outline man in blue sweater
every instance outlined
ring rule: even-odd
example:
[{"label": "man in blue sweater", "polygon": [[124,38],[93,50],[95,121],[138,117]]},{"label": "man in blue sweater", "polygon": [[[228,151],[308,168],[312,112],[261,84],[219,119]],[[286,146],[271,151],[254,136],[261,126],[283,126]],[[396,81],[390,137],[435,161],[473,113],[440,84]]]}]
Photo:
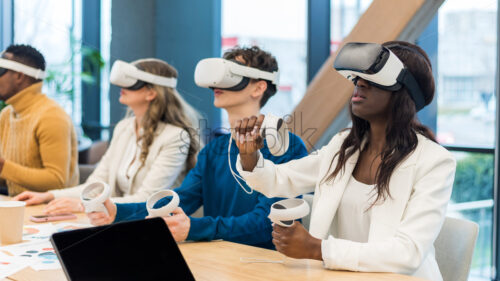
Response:
[{"label": "man in blue sweater", "polygon": [[[179,207],[174,211],[172,216],[164,218],[176,241],[190,240],[201,241],[206,241],[218,239],[272,249],[272,227],[268,216],[271,204],[279,198],[268,198],[257,192],[248,195],[239,185],[231,173],[228,161],[228,148],[231,134],[218,137],[205,146],[199,153],[197,164],[187,175],[181,185],[174,190],[179,194],[180,202]],[[240,90],[234,91],[214,88],[214,105],[227,111],[231,127],[235,127],[236,121],[246,116],[259,116],[260,108],[265,105],[269,98],[276,93],[276,85],[266,80],[250,79],[247,86]],[[108,210],[109,215],[102,213],[90,213],[89,217],[93,225],[100,225],[116,222],[144,218],[148,215],[145,202],[141,203],[115,204],[108,200],[105,204]],[[270,54],[257,47],[249,48],[236,48],[224,53],[224,59],[233,60],[245,65],[269,72],[278,70],[276,59]],[[284,163],[307,155],[307,151],[301,139],[290,133],[290,145],[288,151],[278,158],[270,153],[266,143],[261,151],[265,159],[269,159],[275,163]],[[231,164],[235,172],[236,159],[239,152],[234,140],[230,147]],[[200,218],[189,217],[202,205],[204,216]],[[157,205],[165,204],[167,200],[160,200]],[[246,190],[251,190],[245,183],[241,181]]]}]

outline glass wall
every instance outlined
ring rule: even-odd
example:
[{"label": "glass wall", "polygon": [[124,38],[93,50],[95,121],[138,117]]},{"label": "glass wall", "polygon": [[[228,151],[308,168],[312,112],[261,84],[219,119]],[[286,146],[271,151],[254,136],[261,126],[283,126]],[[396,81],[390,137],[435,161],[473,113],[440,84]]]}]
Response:
[{"label": "glass wall", "polygon": [[[453,146],[455,156],[457,160],[457,169],[452,196],[447,215],[472,220],[479,224],[480,229],[471,268],[470,280],[491,280],[492,276],[493,201],[494,159],[493,150],[495,139],[495,123],[496,109],[495,84],[497,56],[497,0],[480,0],[476,1],[460,0],[446,0],[438,11],[438,44],[437,57],[436,96],[438,104],[437,127],[436,135],[439,142],[446,146]],[[367,7],[371,4],[372,0],[331,0],[331,52],[336,51],[342,40],[347,36]],[[470,150],[486,148],[480,153],[463,152],[467,149]]]},{"label": "glass wall", "polygon": [[81,0],[62,1],[56,0],[14,0],[14,42],[18,44],[30,44],[39,50],[44,56],[47,62],[47,77],[43,91],[49,96],[59,102],[72,118],[75,123],[79,124],[81,120],[81,76],[76,74],[81,72],[80,42],[81,38]]},{"label": "glass wall", "polygon": [[452,197],[448,210],[448,215],[469,219],[479,224],[480,228],[471,268],[470,280],[492,280],[493,203],[494,157],[496,103],[495,86],[497,55],[497,0],[479,0],[475,1],[457,0],[446,0],[438,12],[438,56],[437,95],[438,103],[437,126],[437,138],[441,144],[455,147],[487,148],[484,153],[455,152],[457,168]]},{"label": "glass wall", "polygon": [[336,51],[343,39],[347,36],[358,21],[359,18],[369,6],[372,2],[372,0],[331,0],[330,4],[331,8],[331,24],[330,28],[331,34],[330,36],[331,46],[330,48],[332,53]]},{"label": "glass wall", "polygon": [[[110,85],[109,81],[110,63],[111,62],[110,53],[111,36],[112,32],[111,23],[111,10],[112,0],[101,0],[101,19],[100,17],[101,25],[101,39],[100,37],[101,44],[100,48],[104,66],[101,70],[101,118],[101,126],[106,127],[110,126],[110,103],[109,94]],[[103,130],[101,134],[101,139],[106,140],[110,138],[110,130]]]},{"label": "glass wall", "polygon": [[444,144],[479,147],[494,147],[495,112],[496,98],[494,93],[495,87],[497,32],[496,22],[497,0],[479,0],[475,1],[459,0],[447,0],[439,10],[438,79],[437,83],[438,101],[437,136],[439,141]]},{"label": "glass wall", "polygon": [[[222,0],[222,52],[237,45],[244,46],[258,45],[265,50],[271,52],[277,59],[280,71],[280,83],[278,91],[275,96],[271,98],[263,109],[262,113],[272,113],[279,116],[291,113],[305,93],[306,88],[307,70],[306,62],[307,56],[307,0],[254,0],[250,2],[243,0]],[[223,110],[223,127],[229,127],[227,117]]]},{"label": "glass wall", "polygon": [[480,228],[477,240],[471,267],[470,280],[491,280],[492,254],[493,245],[492,241],[493,225],[493,204],[494,156],[488,153],[477,153],[455,152],[454,155],[457,161],[457,166],[451,201],[448,208],[448,216],[463,218],[478,223]]}]

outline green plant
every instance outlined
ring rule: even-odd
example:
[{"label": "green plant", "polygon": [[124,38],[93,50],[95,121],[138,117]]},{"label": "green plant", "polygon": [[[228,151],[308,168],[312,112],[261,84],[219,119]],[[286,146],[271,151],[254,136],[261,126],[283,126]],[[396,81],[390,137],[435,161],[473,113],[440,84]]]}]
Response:
[{"label": "green plant", "polygon": [[457,165],[455,178],[452,195],[452,199],[454,203],[491,199],[493,195],[494,165],[493,155],[487,154],[472,153],[457,161]]},{"label": "green plant", "polygon": [[[472,153],[467,153],[464,158],[458,155],[456,172],[452,195],[452,201],[456,203],[492,199],[493,195],[494,165],[494,158],[492,154]],[[492,248],[492,224],[493,220],[492,207],[482,208],[476,208],[461,210],[460,213],[464,218],[478,223],[480,227],[478,239],[475,248],[471,267],[477,276],[488,276],[488,270],[491,266]]]},{"label": "green plant", "polygon": [[[49,66],[47,70],[47,75],[45,79],[45,82],[54,94],[65,95],[72,101],[74,101],[74,88],[75,78],[79,77],[82,81],[84,83],[91,85],[96,83],[95,79],[93,74],[104,67],[105,63],[99,51],[93,48],[81,44],[81,42],[77,42],[73,39],[70,39],[70,44],[72,52],[68,60],[63,63]],[[77,56],[82,55],[82,71],[75,70],[75,61]]]}]

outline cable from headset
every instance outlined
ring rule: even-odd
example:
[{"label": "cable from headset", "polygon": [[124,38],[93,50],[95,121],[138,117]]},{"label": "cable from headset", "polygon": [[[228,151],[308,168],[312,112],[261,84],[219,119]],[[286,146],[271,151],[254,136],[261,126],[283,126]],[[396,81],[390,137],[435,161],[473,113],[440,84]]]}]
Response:
[{"label": "cable from headset", "polygon": [[286,259],[278,260],[263,259],[248,257],[240,257],[240,262],[245,263],[269,263],[282,264],[286,261],[284,260]]},{"label": "cable from headset", "polygon": [[250,191],[249,191],[241,184],[239,180],[245,181],[244,178],[239,175],[236,174],[232,168],[231,159],[231,153],[230,153],[232,142],[232,134],[231,134],[228,147],[228,162],[230,170],[231,173],[233,177],[243,190],[248,194],[252,194],[253,192],[253,190],[250,186]]}]

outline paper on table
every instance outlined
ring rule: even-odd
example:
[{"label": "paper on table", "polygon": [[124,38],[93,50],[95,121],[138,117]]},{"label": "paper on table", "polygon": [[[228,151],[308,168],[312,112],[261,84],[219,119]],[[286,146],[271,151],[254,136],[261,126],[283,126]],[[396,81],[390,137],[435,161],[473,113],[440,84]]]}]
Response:
[{"label": "paper on table", "polygon": [[45,223],[47,224],[33,225],[25,225],[23,231],[23,241],[38,241],[49,240],[51,235],[54,233],[59,232],[80,229],[89,227],[93,226],[89,224],[69,223],[57,223],[59,224]]},{"label": "paper on table", "polygon": [[44,270],[52,270],[61,268],[60,263],[49,240],[51,235],[56,232],[66,231],[84,228],[93,226],[89,224],[69,223],[63,223],[55,224],[48,223],[37,225],[25,225],[23,231],[23,243],[0,247],[0,279],[9,276],[30,265],[35,271]]},{"label": "paper on table", "polygon": [[0,252],[0,279],[6,278],[7,277],[21,270],[30,265],[30,263],[29,259],[23,258],[16,258],[12,256],[10,256],[2,252]]},{"label": "paper on table", "polygon": [[31,268],[36,271],[47,270],[54,270],[61,269],[61,266],[59,261],[55,259],[54,263],[47,263],[43,261],[37,262],[39,263],[33,264],[32,263]]},{"label": "paper on table", "polygon": [[[55,231],[55,227],[49,223],[50,224],[36,225],[27,225],[23,227],[23,243],[19,244],[2,247],[0,247],[0,279],[7,277],[29,266],[33,267],[38,264],[44,265],[45,258],[41,258],[51,254],[45,254],[39,257],[33,252],[40,250],[47,252],[53,248],[49,241],[50,235]],[[57,262],[50,262],[51,269],[56,269],[60,268],[60,264]]]},{"label": "paper on table", "polygon": [[23,228],[23,241],[40,241],[49,240],[52,233],[54,233],[56,230],[55,226],[50,223],[46,223],[48,224],[32,225],[25,225]]},{"label": "paper on table", "polygon": [[43,241],[35,242],[30,242],[18,244],[2,247],[0,247],[0,252],[11,257],[13,261],[19,258],[24,258],[27,265],[36,265],[38,270],[45,269],[57,269],[61,268],[51,243],[47,240]]},{"label": "paper on table", "polygon": [[86,228],[94,226],[90,224],[71,223],[60,223],[54,225],[55,228],[54,232],[59,232],[73,230],[81,229]]}]

